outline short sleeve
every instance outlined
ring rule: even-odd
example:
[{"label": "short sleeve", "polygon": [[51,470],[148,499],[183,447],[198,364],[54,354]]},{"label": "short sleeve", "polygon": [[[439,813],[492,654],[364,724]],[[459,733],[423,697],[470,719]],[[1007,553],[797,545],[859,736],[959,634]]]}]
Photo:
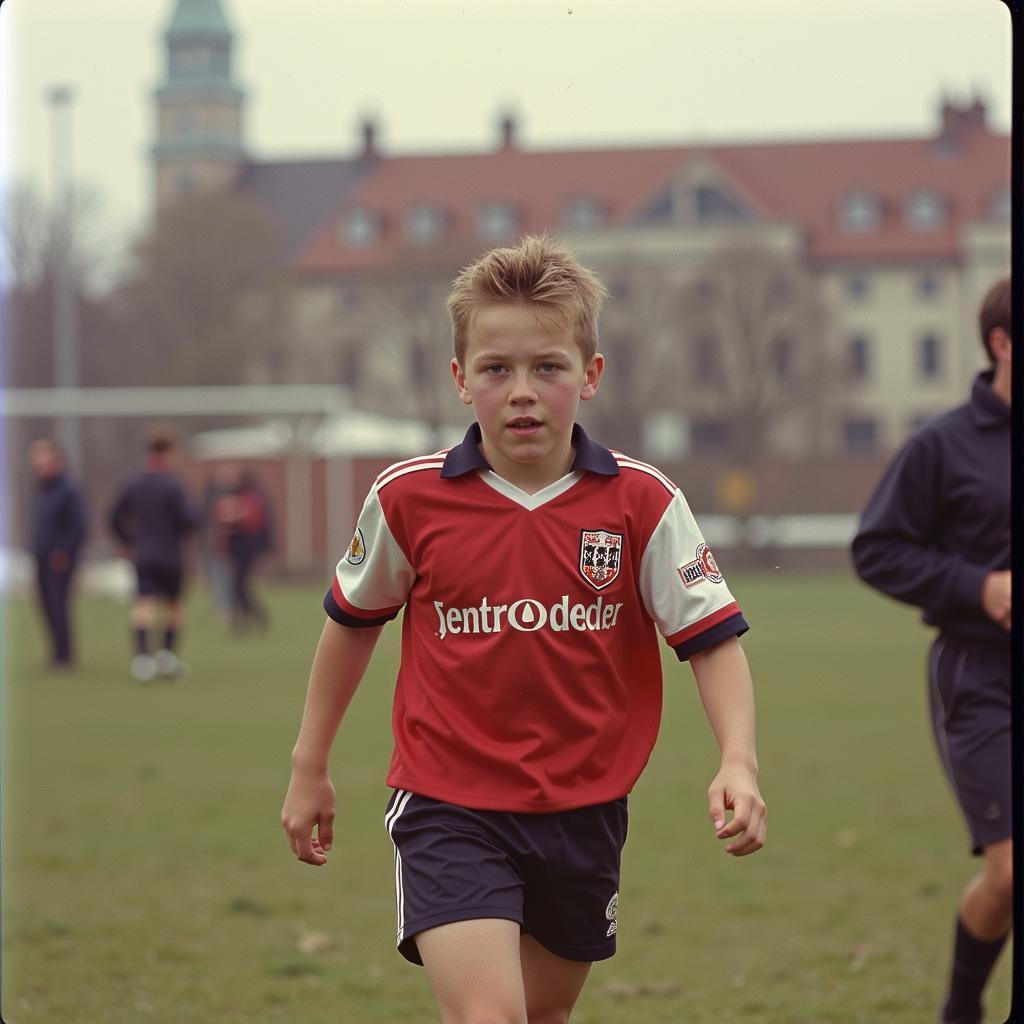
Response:
[{"label": "short sleeve", "polygon": [[642,599],[646,609],[669,645],[674,648],[680,660],[687,660],[691,655],[733,636],[740,636],[749,628],[718,567],[710,548],[705,541],[682,493],[678,489],[650,537],[641,559],[639,579]]},{"label": "short sleeve", "polygon": [[343,625],[359,628],[381,625],[395,617],[406,601],[415,578],[415,571],[389,527],[375,486],[366,498],[349,548],[337,566],[335,576],[324,600],[324,608],[331,618]]}]

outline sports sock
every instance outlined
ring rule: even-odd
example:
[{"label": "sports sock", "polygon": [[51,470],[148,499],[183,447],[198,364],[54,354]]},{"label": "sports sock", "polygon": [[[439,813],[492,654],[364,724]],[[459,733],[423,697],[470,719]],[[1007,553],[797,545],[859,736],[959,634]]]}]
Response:
[{"label": "sports sock", "polygon": [[164,639],[164,649],[173,652],[174,650],[177,638],[177,629],[173,628],[169,628],[165,630]]},{"label": "sports sock", "polygon": [[958,916],[956,926],[953,961],[949,993],[943,1009],[942,1020],[952,1022],[965,1022],[980,1021],[982,1017],[981,995],[1006,940],[1007,936],[991,941],[980,940],[969,933]]},{"label": "sports sock", "polygon": [[144,655],[148,653],[148,641],[147,630],[139,628],[135,630],[135,641],[137,654]]}]

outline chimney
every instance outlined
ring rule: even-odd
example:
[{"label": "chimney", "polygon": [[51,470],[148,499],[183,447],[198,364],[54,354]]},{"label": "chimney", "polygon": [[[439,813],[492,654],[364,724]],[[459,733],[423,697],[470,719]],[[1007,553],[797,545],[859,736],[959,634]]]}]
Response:
[{"label": "chimney", "polygon": [[510,111],[506,111],[501,116],[499,121],[500,141],[500,151],[507,152],[517,149],[517,134],[518,126],[516,116]]},{"label": "chimney", "polygon": [[370,116],[364,116],[360,122],[360,130],[362,146],[360,158],[366,160],[375,158],[379,155],[377,148],[377,134],[378,128],[376,120]]},{"label": "chimney", "polygon": [[960,105],[956,101],[944,97],[941,108],[941,132],[939,142],[944,146],[956,150],[967,134],[977,131],[986,131],[987,109],[982,98],[976,93],[971,103]]}]

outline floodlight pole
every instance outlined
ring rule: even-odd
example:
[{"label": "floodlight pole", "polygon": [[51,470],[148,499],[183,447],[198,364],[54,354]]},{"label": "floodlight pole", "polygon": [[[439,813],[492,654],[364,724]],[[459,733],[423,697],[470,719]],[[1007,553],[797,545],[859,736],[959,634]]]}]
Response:
[{"label": "floodlight pole", "polygon": [[[71,105],[74,93],[70,84],[62,83],[49,88],[45,93],[52,112],[52,145],[51,150],[55,216],[53,314],[53,384],[57,387],[77,387],[79,383],[77,284],[74,263],[74,206],[71,131]],[[78,415],[61,413],[57,418],[57,437],[64,450],[67,463],[78,472],[82,471],[80,424]]]}]

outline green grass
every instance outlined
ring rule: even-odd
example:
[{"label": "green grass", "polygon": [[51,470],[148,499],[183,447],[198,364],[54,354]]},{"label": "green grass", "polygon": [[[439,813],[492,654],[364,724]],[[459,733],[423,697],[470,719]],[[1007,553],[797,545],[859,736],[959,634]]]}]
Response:
[{"label": "green grass", "polygon": [[[330,865],[317,871],[293,860],[278,821],[312,651],[321,626],[319,587],[272,590],[273,630],[268,636],[234,641],[212,615],[204,594],[195,594],[183,647],[193,673],[184,682],[141,687],[128,680],[125,608],[102,600],[83,600],[77,608],[84,669],[74,677],[47,675],[37,665],[42,647],[32,607],[18,599],[6,604],[4,698],[3,1019],[11,1024],[42,1022],[289,1024],[305,1019],[362,1024],[436,1020],[423,972],[406,964],[393,949],[393,863],[383,824],[391,691],[398,658],[398,629],[390,626],[335,745],[331,771],[338,793],[338,833]],[[768,846],[752,858],[729,859],[711,835],[704,793],[716,766],[715,748],[688,669],[666,656],[666,710],[660,743],[633,797],[620,905],[619,954],[594,969],[573,1024],[687,1022],[931,1024],[944,981],[956,899],[973,870],[965,833],[932,749],[923,678],[927,635],[912,612],[875,596],[841,575],[732,574],[730,581],[754,627],[745,641],[758,692],[761,785],[771,813]],[[1010,959],[1005,953],[988,999],[988,1023],[1006,1019],[1010,999]]]}]

